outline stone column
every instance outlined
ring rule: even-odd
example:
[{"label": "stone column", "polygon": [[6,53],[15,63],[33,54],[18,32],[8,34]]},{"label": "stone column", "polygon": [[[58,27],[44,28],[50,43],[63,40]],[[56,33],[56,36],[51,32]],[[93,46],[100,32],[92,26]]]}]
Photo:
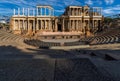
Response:
[{"label": "stone column", "polygon": [[44,23],[42,19],[41,21],[41,30],[43,30],[43,23]]},{"label": "stone column", "polygon": [[74,9],[72,7],[72,17],[74,14]]},{"label": "stone column", "polygon": [[75,25],[75,21],[73,19],[73,28],[72,28],[74,32]]},{"label": "stone column", "polygon": [[38,30],[38,20],[37,18],[36,25],[36,30]]},{"label": "stone column", "polygon": [[38,6],[37,8],[37,17],[38,15]]},{"label": "stone column", "polygon": [[33,20],[33,29],[35,32],[36,27],[35,29],[35,20]]},{"label": "stone column", "polygon": [[45,11],[44,15],[46,16],[46,9],[45,7]]},{"label": "stone column", "polygon": [[28,32],[30,30],[29,23],[29,19],[28,22]]},{"label": "stone column", "polygon": [[22,26],[23,30],[25,30],[24,21],[23,19]]},{"label": "stone column", "polygon": [[24,7],[23,9],[23,17],[24,15]]},{"label": "stone column", "polygon": [[84,21],[80,20],[82,21],[82,30],[84,34]]},{"label": "stone column", "polygon": [[62,30],[64,33],[64,19],[63,17],[62,24]]},{"label": "stone column", "polygon": [[49,27],[48,25],[49,28],[48,29],[50,30],[50,19],[49,22]]},{"label": "stone column", "polygon": [[82,12],[80,7],[79,11],[79,15],[82,16]]},{"label": "stone column", "polygon": [[73,31],[73,20],[71,20],[71,31]]},{"label": "stone column", "polygon": [[58,20],[56,18],[55,23],[55,31],[57,32],[58,31],[57,24]]},{"label": "stone column", "polygon": [[76,19],[74,22],[75,27],[74,25],[74,31],[75,31],[77,27],[76,26]]},{"label": "stone column", "polygon": [[93,21],[93,30],[94,28],[94,19]]},{"label": "stone column", "polygon": [[70,16],[70,8],[68,8],[68,16]]},{"label": "stone column", "polygon": [[70,16],[72,15],[71,8],[69,8],[70,13],[69,17]]},{"label": "stone column", "polygon": [[71,20],[69,20],[69,31],[71,31]]},{"label": "stone column", "polygon": [[53,17],[54,15],[54,8],[53,10]]},{"label": "stone column", "polygon": [[20,30],[20,20],[18,20],[18,30]]},{"label": "stone column", "polygon": [[89,31],[90,27],[90,21],[88,19],[88,23],[87,28]]},{"label": "stone column", "polygon": [[33,16],[35,16],[35,9],[33,9]]},{"label": "stone column", "polygon": [[15,8],[13,14],[14,12],[14,17],[16,15],[15,12]]},{"label": "stone column", "polygon": [[78,21],[78,31],[82,30],[81,29],[81,23],[79,19]]},{"label": "stone column", "polygon": [[80,27],[81,32],[83,28],[83,24],[81,19],[80,21],[81,24]]},{"label": "stone column", "polygon": [[78,15],[79,12],[77,7],[76,12],[77,17],[79,14]]},{"label": "stone column", "polygon": [[49,9],[49,16],[51,16],[51,9]]},{"label": "stone column", "polygon": [[28,9],[28,17],[29,15],[29,7]]},{"label": "stone column", "polygon": [[20,8],[18,8],[18,16],[20,16]]},{"label": "stone column", "polygon": [[27,29],[26,26],[27,28],[26,24],[26,20],[24,20],[24,26],[25,30]]},{"label": "stone column", "polygon": [[42,15],[42,6],[41,8],[41,17]]},{"label": "stone column", "polygon": [[78,7],[78,16],[80,16],[80,11]]},{"label": "stone column", "polygon": [[13,29],[14,31],[16,26],[15,25],[15,19],[13,19]]},{"label": "stone column", "polygon": [[79,23],[77,19],[76,23],[77,21],[76,27],[78,28],[76,30],[78,31],[79,30],[78,25],[79,27],[78,23]]},{"label": "stone column", "polygon": [[93,7],[93,13],[92,11],[93,15],[94,16],[95,16],[94,9]]},{"label": "stone column", "polygon": [[46,20],[43,20],[44,24],[44,31],[46,28]]}]

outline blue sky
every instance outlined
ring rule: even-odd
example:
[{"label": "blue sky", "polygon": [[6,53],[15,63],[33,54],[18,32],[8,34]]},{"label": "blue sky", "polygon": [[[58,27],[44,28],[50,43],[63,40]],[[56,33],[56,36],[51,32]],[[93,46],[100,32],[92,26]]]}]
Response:
[{"label": "blue sky", "polygon": [[118,0],[0,0],[0,15],[11,15],[13,14],[13,10],[14,8],[16,9],[20,7],[21,8],[36,8],[34,7],[38,4],[51,5],[55,10],[55,15],[57,16],[63,13],[66,6],[71,5],[76,5],[83,6],[87,4],[92,7],[97,7],[95,6],[102,7],[103,11],[103,13],[102,11],[103,15],[107,16],[111,15],[118,14],[120,13],[120,1]]}]

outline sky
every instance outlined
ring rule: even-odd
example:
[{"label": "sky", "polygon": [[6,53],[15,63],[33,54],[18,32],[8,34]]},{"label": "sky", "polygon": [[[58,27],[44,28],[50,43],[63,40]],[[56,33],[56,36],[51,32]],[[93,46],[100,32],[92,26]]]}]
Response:
[{"label": "sky", "polygon": [[35,5],[41,4],[46,5],[50,5],[54,8],[55,12],[55,15],[58,16],[62,14],[67,6],[72,5],[83,6],[87,4],[88,5],[91,7],[101,7],[102,9],[102,13],[104,16],[108,16],[118,14],[120,13],[120,0],[0,0],[0,15],[9,15],[9,16],[13,15],[13,9],[21,8],[25,7],[23,8],[34,8],[37,6]]}]

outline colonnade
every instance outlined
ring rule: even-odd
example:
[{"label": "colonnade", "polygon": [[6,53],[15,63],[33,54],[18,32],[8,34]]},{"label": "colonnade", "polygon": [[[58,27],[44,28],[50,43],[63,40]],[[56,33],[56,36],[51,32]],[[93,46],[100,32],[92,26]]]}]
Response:
[{"label": "colonnade", "polygon": [[13,11],[13,16],[54,16],[54,9],[52,7],[48,6],[37,6],[36,10],[35,8],[25,8],[19,9],[21,8],[15,9]]},{"label": "colonnade", "polygon": [[34,20],[28,19],[29,20],[21,19],[14,19],[13,22],[13,27],[14,29],[12,30],[28,30],[29,32],[29,30],[33,31],[40,30],[47,30],[52,31],[53,27],[52,29],[52,21],[50,20],[43,20],[39,19],[41,20],[37,19],[37,21],[33,19]]},{"label": "colonnade", "polygon": [[[68,20],[68,26],[68,30],[71,31],[82,31],[83,25],[82,20]],[[67,24],[67,23],[65,23],[61,25],[63,25],[64,28],[64,24]],[[65,28],[66,28],[67,27],[65,27]]]},{"label": "colonnade", "polygon": [[93,14],[91,15],[96,16],[102,16],[102,8],[98,7],[94,7],[93,6],[92,11]]},{"label": "colonnade", "polygon": [[52,30],[52,24],[51,20],[47,20],[37,19],[37,27],[36,25],[38,31],[39,30],[50,30],[48,31]]},{"label": "colonnade", "polygon": [[48,6],[37,6],[37,16],[54,16],[54,9],[52,7]]},{"label": "colonnade", "polygon": [[93,29],[92,27],[93,30],[98,30],[98,26],[100,25],[101,21],[102,20],[92,20],[92,25]]},{"label": "colonnade", "polygon": [[13,14],[14,12],[13,16],[35,16],[36,15],[35,11],[37,11],[33,8],[21,8],[23,9],[17,8],[19,9],[14,9]]},{"label": "colonnade", "polygon": [[69,16],[82,16],[82,7],[80,8],[69,8],[68,11]]},{"label": "colonnade", "polygon": [[[98,7],[94,7],[90,9],[89,7],[82,7],[84,8],[80,7],[69,7],[67,8],[65,13],[67,14],[65,15],[74,16],[91,16],[91,15],[94,16],[102,16],[102,8]],[[94,13],[92,14],[90,15],[90,13]],[[83,15],[83,14],[84,14],[85,15]]]},{"label": "colonnade", "polygon": [[13,30],[30,30],[35,31],[36,27],[35,26],[35,20],[31,20],[19,19],[15,19],[13,20],[14,24],[13,22],[14,28]]}]

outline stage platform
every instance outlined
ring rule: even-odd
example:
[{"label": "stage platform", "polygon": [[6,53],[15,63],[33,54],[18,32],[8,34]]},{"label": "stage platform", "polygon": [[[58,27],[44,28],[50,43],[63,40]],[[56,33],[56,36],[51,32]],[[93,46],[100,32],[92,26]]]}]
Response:
[{"label": "stage platform", "polygon": [[37,33],[36,36],[38,39],[77,39],[81,37],[83,33],[81,32],[39,32],[41,33]]}]

